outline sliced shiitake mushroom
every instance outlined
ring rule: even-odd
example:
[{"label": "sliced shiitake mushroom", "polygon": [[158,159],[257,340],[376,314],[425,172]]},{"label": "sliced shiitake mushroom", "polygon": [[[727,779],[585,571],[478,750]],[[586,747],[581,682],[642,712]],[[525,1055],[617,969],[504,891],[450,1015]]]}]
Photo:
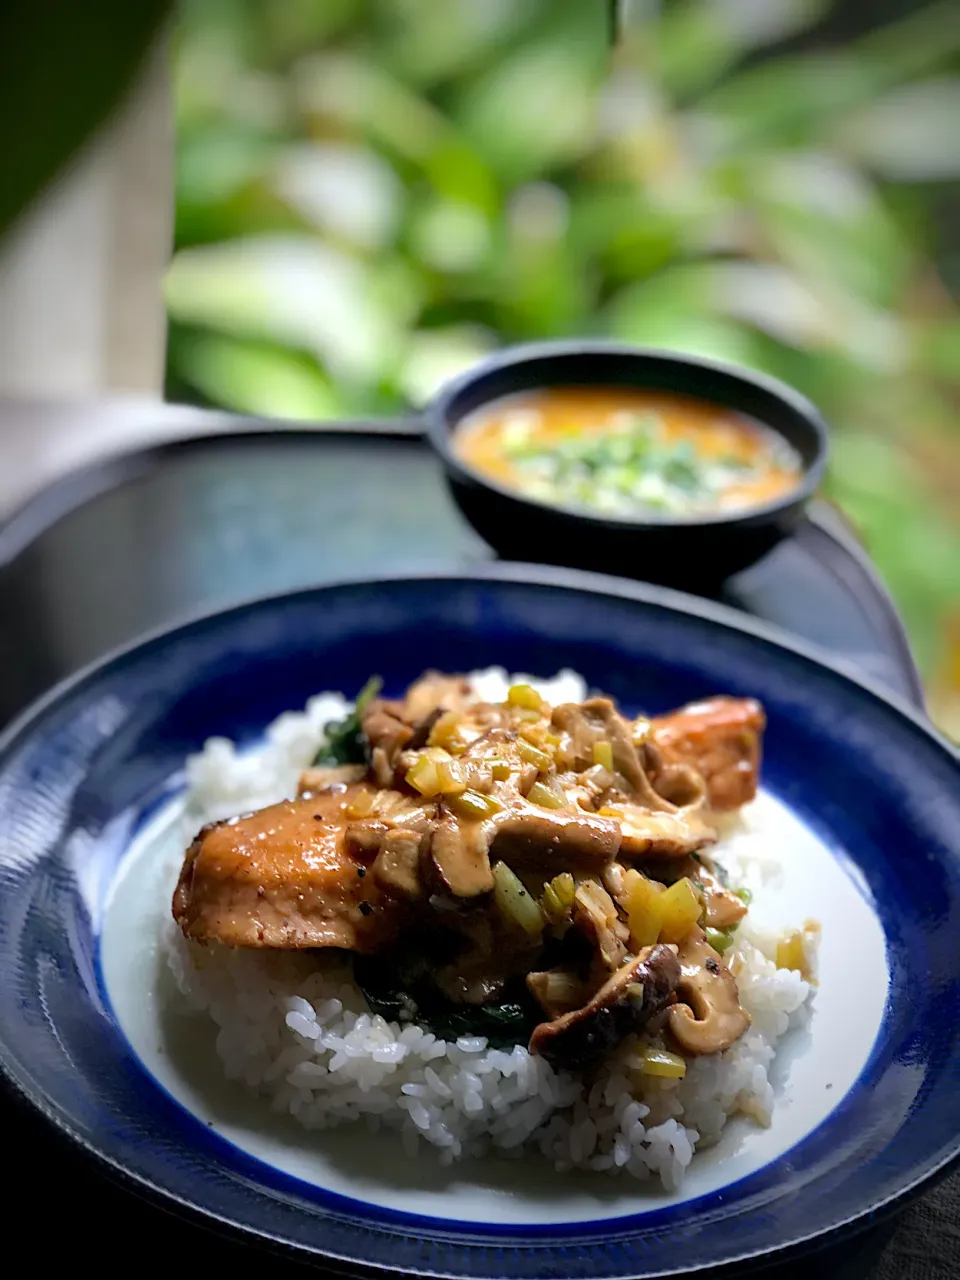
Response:
[{"label": "sliced shiitake mushroom", "polygon": [[645,950],[614,973],[585,1006],[534,1028],[529,1045],[530,1052],[541,1056],[558,1069],[582,1070],[602,1059],[627,1035],[642,1029],[648,1021],[663,1009],[675,989],[680,976],[680,964],[673,948],[660,944]]},{"label": "sliced shiitake mushroom", "polygon": [[671,1033],[685,1052],[696,1055],[714,1054],[727,1049],[741,1037],[751,1025],[749,1015],[741,1008],[736,981],[717,953],[708,943],[702,930],[696,927],[681,945],[679,955],[681,973],[677,987],[678,1002],[669,1011],[668,1023]]}]

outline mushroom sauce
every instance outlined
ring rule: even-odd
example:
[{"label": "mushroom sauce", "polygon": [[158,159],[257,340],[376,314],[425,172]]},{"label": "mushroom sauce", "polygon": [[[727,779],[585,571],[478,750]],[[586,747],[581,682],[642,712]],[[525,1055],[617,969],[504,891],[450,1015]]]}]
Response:
[{"label": "mushroom sauce", "polygon": [[[605,696],[551,706],[529,685],[514,685],[503,702],[481,702],[464,678],[427,672],[398,702],[381,699],[371,681],[344,722],[328,726],[326,745],[300,781],[298,796],[245,817],[204,826],[188,850],[174,897],[173,914],[186,938],[234,947],[285,950],[334,949],[354,955],[354,975],[372,1011],[396,1022],[413,1019],[442,1036],[483,1035],[493,1044],[524,1044],[555,1067],[582,1072],[629,1042],[645,1075],[682,1078],[691,1057],[721,1052],[739,1039],[751,1024],[723,955],[747,912],[749,895],[730,886],[709,852],[717,837],[715,815],[736,810],[756,795],[764,714],[754,700],[716,697],[651,720],[626,718]],[[804,949],[787,940],[782,965],[803,969]]]},{"label": "mushroom sauce", "polygon": [[470,414],[455,430],[453,445],[458,456],[476,472],[506,488],[547,503],[621,517],[646,513],[679,516],[738,511],[767,504],[789,492],[802,478],[801,460],[793,448],[772,430],[732,410],[673,393],[626,388],[567,387],[532,391],[501,399]]}]

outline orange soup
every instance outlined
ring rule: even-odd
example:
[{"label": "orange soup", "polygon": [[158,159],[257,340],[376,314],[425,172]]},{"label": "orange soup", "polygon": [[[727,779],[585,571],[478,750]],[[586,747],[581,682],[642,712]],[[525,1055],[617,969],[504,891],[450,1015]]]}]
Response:
[{"label": "orange soup", "polygon": [[801,479],[801,462],[795,451],[775,432],[731,410],[673,393],[622,388],[567,388],[534,390],[499,400],[471,414],[457,427],[453,443],[457,455],[476,472],[523,495],[552,504],[621,517],[650,513],[682,516],[736,511],[772,502],[793,488]]}]

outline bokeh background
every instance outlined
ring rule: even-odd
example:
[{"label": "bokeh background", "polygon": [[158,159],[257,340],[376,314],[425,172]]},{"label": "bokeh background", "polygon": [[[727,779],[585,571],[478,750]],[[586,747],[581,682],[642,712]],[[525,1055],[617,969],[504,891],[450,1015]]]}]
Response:
[{"label": "bokeh background", "polygon": [[628,34],[610,51],[605,0],[182,0],[175,52],[178,164],[175,255],[167,280],[169,397],[281,418],[312,419],[387,413],[422,401],[443,378],[502,342],[593,333],[702,353],[772,372],[819,403],[836,431],[828,493],[847,513],[885,575],[906,619],[939,723],[960,734],[960,5],[804,0],[682,0],[634,4]]}]

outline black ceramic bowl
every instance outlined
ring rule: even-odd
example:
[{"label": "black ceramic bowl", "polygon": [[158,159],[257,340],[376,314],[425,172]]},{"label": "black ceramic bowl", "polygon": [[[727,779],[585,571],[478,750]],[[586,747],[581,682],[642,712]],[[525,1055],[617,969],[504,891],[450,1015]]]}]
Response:
[{"label": "black ceramic bowl", "polygon": [[[442,458],[452,493],[465,517],[501,557],[560,564],[693,589],[708,589],[759,559],[794,528],[822,477],[827,455],[827,428],[814,406],[786,385],[759,374],[688,355],[603,342],[569,341],[510,347],[447,384],[426,409],[429,439]],[[454,431],[467,415],[496,399],[527,390],[563,386],[623,386],[681,393],[744,413],[781,435],[799,454],[804,472],[798,485],[776,501],[741,512],[678,517],[650,513],[618,518],[554,506],[521,495],[480,475],[458,458],[451,443]]]}]

